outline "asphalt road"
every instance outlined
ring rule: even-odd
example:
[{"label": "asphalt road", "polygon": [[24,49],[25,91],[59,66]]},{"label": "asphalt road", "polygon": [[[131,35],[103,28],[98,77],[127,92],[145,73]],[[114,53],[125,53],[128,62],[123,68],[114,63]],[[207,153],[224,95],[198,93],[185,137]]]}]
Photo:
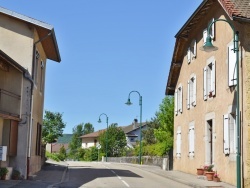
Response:
[{"label": "asphalt road", "polygon": [[186,188],[190,187],[171,180],[155,174],[132,166],[128,166],[110,163],[96,163],[90,162],[92,163],[84,162],[68,162],[69,166],[68,165],[68,170],[64,178],[61,183],[53,185],[53,187],[59,187],[63,188],[64,187],[73,188],[77,187],[92,188],[106,188],[104,187],[113,188],[129,188],[127,187],[134,188],[167,188],[165,187],[174,188]]}]

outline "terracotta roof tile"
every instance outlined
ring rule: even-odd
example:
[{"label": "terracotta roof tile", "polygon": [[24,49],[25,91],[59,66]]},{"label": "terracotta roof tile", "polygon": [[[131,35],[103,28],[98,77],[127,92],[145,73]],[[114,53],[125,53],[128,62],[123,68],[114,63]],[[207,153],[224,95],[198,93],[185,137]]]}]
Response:
[{"label": "terracotta roof tile", "polygon": [[246,18],[250,18],[250,1],[248,0],[219,0],[219,1],[231,17],[236,16]]}]

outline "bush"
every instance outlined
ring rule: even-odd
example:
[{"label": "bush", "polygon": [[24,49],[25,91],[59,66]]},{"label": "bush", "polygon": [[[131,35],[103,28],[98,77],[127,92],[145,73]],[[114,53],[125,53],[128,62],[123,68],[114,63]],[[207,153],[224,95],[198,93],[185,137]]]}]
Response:
[{"label": "bush", "polygon": [[47,150],[46,152],[46,157],[55,161],[59,162],[60,160],[58,156],[58,154],[54,153],[49,153]]}]

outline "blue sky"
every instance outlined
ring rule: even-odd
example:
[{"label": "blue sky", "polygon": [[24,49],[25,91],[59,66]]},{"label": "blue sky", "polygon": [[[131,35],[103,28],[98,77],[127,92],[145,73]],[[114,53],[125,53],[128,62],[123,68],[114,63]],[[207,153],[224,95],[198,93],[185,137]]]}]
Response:
[{"label": "blue sky", "polygon": [[65,133],[71,133],[73,127],[81,123],[92,123],[96,131],[106,127],[105,116],[101,117],[102,123],[97,123],[98,118],[101,113],[106,113],[109,118],[109,123],[117,123],[121,126],[128,125],[136,118],[140,118],[139,97],[138,93],[131,93],[132,106],[125,105],[130,91],[135,90],[141,93],[143,100],[142,121],[151,120],[165,95],[165,89],[175,42],[175,35],[203,0],[194,0],[190,1],[182,0],[82,0],[63,1],[55,0],[32,1],[22,0],[10,0],[1,2],[1,6],[8,9],[50,24],[54,26],[56,36],[62,61],[59,63],[51,61],[47,61],[45,99],[44,109],[51,111],[63,113],[63,119],[66,124]]}]

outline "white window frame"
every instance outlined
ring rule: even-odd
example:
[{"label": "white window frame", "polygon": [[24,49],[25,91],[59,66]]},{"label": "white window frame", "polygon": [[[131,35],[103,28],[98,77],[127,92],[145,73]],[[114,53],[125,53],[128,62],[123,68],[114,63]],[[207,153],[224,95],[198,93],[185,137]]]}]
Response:
[{"label": "white window frame", "polygon": [[195,153],[195,129],[194,122],[191,122],[189,125],[189,133],[188,137],[189,141],[188,139],[189,147],[189,157],[194,157]]},{"label": "white window frame", "polygon": [[224,136],[223,140],[224,142],[224,146],[223,150],[225,155],[234,154],[238,153],[237,152],[237,138],[236,121],[236,117],[235,113],[228,113],[230,114],[225,114],[223,117],[224,121],[223,128]]},{"label": "white window frame", "polygon": [[190,77],[190,78],[187,83],[187,109],[189,109],[196,106],[196,75],[194,74],[193,73]]},{"label": "white window frame", "polygon": [[228,56],[228,62],[227,60],[228,64],[228,87],[237,85],[237,76],[236,72],[237,74],[236,58],[236,53],[234,51],[234,44],[232,41],[228,46],[228,54],[227,52]]},{"label": "white window frame", "polygon": [[203,70],[203,96],[204,100],[208,100],[206,99],[211,98],[215,97],[216,93],[216,62],[213,56],[207,60],[207,65]]},{"label": "white window frame", "polygon": [[181,128],[179,125],[177,128],[176,144],[176,157],[179,158],[181,157]]},{"label": "white window frame", "polygon": [[181,84],[179,84],[179,85],[175,91],[175,115],[181,114],[183,111],[183,106],[182,108],[183,104],[183,88]]},{"label": "white window frame", "polygon": [[194,60],[196,58],[197,52],[197,45],[196,40],[193,40],[188,48],[187,53],[187,61],[189,65],[193,59]]}]

